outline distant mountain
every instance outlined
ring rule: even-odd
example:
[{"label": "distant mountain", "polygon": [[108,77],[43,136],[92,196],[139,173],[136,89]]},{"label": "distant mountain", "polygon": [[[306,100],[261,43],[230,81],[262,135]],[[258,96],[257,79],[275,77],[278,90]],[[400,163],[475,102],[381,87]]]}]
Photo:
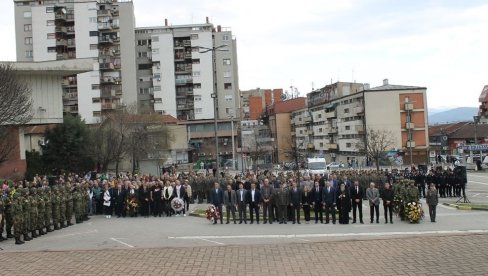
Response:
[{"label": "distant mountain", "polygon": [[429,114],[429,123],[430,125],[443,123],[447,123],[463,121],[472,121],[475,114],[476,116],[478,112],[478,108],[474,107],[460,107],[436,113]]}]

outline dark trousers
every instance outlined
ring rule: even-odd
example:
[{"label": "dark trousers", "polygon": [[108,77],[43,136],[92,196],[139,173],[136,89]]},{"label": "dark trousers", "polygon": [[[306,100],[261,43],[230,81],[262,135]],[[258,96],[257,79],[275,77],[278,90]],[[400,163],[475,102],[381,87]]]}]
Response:
[{"label": "dark trousers", "polygon": [[388,222],[388,212],[389,214],[390,223],[392,220],[393,214],[392,216],[393,210],[393,205],[390,203],[389,205],[385,204],[383,205],[384,207],[384,213],[385,221]]},{"label": "dark trousers", "polygon": [[277,206],[278,212],[278,221],[284,223],[286,223],[287,219],[287,206],[285,205],[279,205]]},{"label": "dark trousers", "polygon": [[232,218],[234,222],[236,222],[235,211],[235,206],[231,205],[226,205],[226,212],[227,222],[229,222],[230,218],[230,214],[232,214]]},{"label": "dark trousers", "polygon": [[126,215],[125,208],[125,204],[122,202],[117,202],[116,207],[116,211],[115,211],[117,216],[119,217],[121,216],[125,217]]},{"label": "dark trousers", "polygon": [[322,221],[323,223],[323,211],[322,204],[319,202],[314,204],[314,208],[315,222],[318,222],[319,219],[321,223]]},{"label": "dark trousers", "polygon": [[269,203],[271,202],[263,202],[263,220],[265,223],[268,219],[271,224],[273,221],[273,213],[272,204]]},{"label": "dark trousers", "polygon": [[161,199],[155,199],[154,201],[154,205],[153,216],[161,216],[162,213],[163,203]]},{"label": "dark trousers", "polygon": [[353,222],[356,222],[357,214],[357,209],[359,212],[359,217],[361,223],[363,221],[362,206],[362,201],[360,200],[359,202],[355,202],[355,200],[352,200],[353,216]]},{"label": "dark trousers", "polygon": [[311,208],[310,210],[310,205],[306,204],[308,205],[303,205],[303,209],[304,213],[305,221],[308,221],[306,222],[310,221],[310,214]]},{"label": "dark trousers", "polygon": [[292,211],[292,221],[295,222],[300,222],[300,205],[298,204],[295,205],[295,204],[291,207]]},{"label": "dark trousers", "polygon": [[140,208],[140,212],[141,216],[147,217],[149,214],[149,202],[145,200],[142,200],[141,203]]},{"label": "dark trousers", "polygon": [[325,213],[326,223],[329,223],[329,214],[331,214],[333,223],[337,222],[336,221],[336,213],[335,206],[332,204],[326,204],[325,207]]},{"label": "dark trousers", "polygon": [[431,221],[431,222],[435,222],[436,212],[436,205],[429,205],[429,214]]},{"label": "dark trousers", "polygon": [[374,213],[376,213],[376,221],[379,221],[379,205],[372,204],[372,206],[370,203],[370,212],[371,220],[369,221],[373,222],[374,220]]},{"label": "dark trousers", "polygon": [[[220,221],[222,225],[223,222],[223,210],[222,205],[214,205],[219,211],[220,217]],[[217,223],[217,220],[214,222]],[[183,211],[184,213],[184,208]]]},{"label": "dark trousers", "polygon": [[247,220],[247,213],[246,204],[243,202],[239,202],[238,207],[239,218],[240,222],[244,221],[245,223]]},{"label": "dark trousers", "polygon": [[259,204],[256,202],[251,202],[249,205],[250,218],[251,222],[251,224],[254,220],[254,213],[256,216],[256,220],[259,224]]}]

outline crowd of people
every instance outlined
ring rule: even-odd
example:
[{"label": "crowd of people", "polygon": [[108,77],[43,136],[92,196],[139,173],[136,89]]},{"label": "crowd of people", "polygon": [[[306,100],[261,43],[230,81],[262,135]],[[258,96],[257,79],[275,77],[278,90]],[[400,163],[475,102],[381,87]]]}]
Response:
[{"label": "crowd of people", "polygon": [[[362,209],[363,200],[367,200],[370,207],[370,223],[380,223],[379,207],[382,202],[385,223],[393,223],[393,203],[395,192],[391,185],[399,179],[411,179],[420,197],[427,197],[427,203],[434,206],[434,215],[438,196],[459,196],[465,184],[456,174],[449,170],[432,170],[428,172],[413,169],[406,171],[340,170],[326,175],[298,176],[293,172],[248,171],[244,176],[223,174],[219,177],[211,173],[206,174],[193,172],[176,174],[166,173],[160,177],[144,175],[140,176],[127,174],[115,177],[64,175],[52,179],[36,176],[32,181],[4,182],[2,186],[2,194],[0,202],[0,240],[15,238],[15,243],[20,244],[42,235],[85,221],[92,215],[104,215],[109,220],[112,216],[123,217],[157,217],[186,216],[191,202],[211,203],[220,210],[220,223],[223,224],[223,214],[226,213],[226,223],[261,223],[277,223],[281,224],[311,222],[348,224],[351,216],[353,223],[364,223]],[[184,204],[175,207],[171,205],[175,198]],[[425,192],[426,185],[430,185],[429,191]]]}]

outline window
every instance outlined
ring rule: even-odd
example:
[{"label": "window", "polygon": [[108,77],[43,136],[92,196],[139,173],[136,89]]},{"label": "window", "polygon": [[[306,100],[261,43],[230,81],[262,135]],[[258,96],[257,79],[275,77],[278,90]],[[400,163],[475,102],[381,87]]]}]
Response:
[{"label": "window", "polygon": [[24,39],[24,44],[27,45],[32,45],[33,40],[32,37],[27,37],[25,38]]},{"label": "window", "polygon": [[98,48],[98,44],[90,44],[90,50],[97,50]]},{"label": "window", "polygon": [[229,58],[225,58],[224,60],[223,58],[223,65],[231,65],[231,60]]},{"label": "window", "polygon": [[152,64],[139,64],[138,67],[139,70],[151,70],[152,68]]},{"label": "window", "polygon": [[345,130],[350,130],[350,126],[345,126]]},{"label": "window", "polygon": [[199,52],[199,47],[192,47],[192,52]]},{"label": "window", "polygon": [[232,83],[224,83],[224,89],[228,90],[232,89]]},{"label": "window", "polygon": [[201,114],[203,110],[201,109],[203,108],[195,108],[195,113],[197,114]]},{"label": "window", "polygon": [[323,132],[323,128],[319,128],[318,132],[319,130],[319,133],[321,133]]},{"label": "window", "polygon": [[149,88],[140,88],[139,90],[139,94],[144,95],[144,94],[148,94],[149,92]]},{"label": "window", "polygon": [[346,148],[351,148],[352,146],[352,144],[350,143],[346,143]]},{"label": "window", "polygon": [[32,50],[29,50],[25,51],[25,57],[28,58],[32,58],[33,56],[33,51]]},{"label": "window", "polygon": [[232,110],[233,109],[229,108],[224,109],[226,110],[226,115],[231,115],[232,114]]},{"label": "window", "polygon": [[154,86],[153,89],[153,91],[161,91],[161,86]]},{"label": "window", "polygon": [[148,40],[138,40],[137,43],[138,46],[143,46],[148,44],[147,41]]},{"label": "window", "polygon": [[151,38],[152,42],[159,42],[159,36],[152,36]]},{"label": "window", "polygon": [[25,24],[24,27],[24,31],[32,31],[32,24]]},{"label": "window", "polygon": [[157,48],[153,48],[152,51],[153,54],[159,54],[159,49]]},{"label": "window", "polygon": [[231,76],[231,72],[229,71],[224,71],[223,74],[224,78],[230,78]]},{"label": "window", "polygon": [[224,41],[228,41],[229,39],[229,35],[223,35],[222,40]]},{"label": "window", "polygon": [[91,37],[98,36],[98,31],[89,31],[89,36]]},{"label": "window", "polygon": [[154,101],[154,103],[162,103],[162,98],[155,98]]},{"label": "window", "polygon": [[92,103],[100,103],[100,98],[98,97],[94,98],[92,98]]},{"label": "window", "polygon": [[193,71],[192,75],[193,73],[193,77],[199,77],[200,75],[200,71]]},{"label": "window", "polygon": [[319,119],[323,118],[322,117],[322,114],[318,114],[317,117]]},{"label": "window", "polygon": [[47,26],[54,26],[55,24],[54,20],[47,20],[46,23]]},{"label": "window", "polygon": [[46,13],[53,13],[54,11],[54,7],[50,6],[52,7],[46,7]]},{"label": "window", "polygon": [[47,39],[55,39],[56,37],[54,33],[48,33],[47,35]]},{"label": "window", "polygon": [[91,87],[92,90],[98,90],[100,88],[99,84],[92,84]]},{"label": "window", "polygon": [[139,58],[143,57],[147,57],[148,56],[148,52],[138,52],[138,56]]},{"label": "window", "polygon": [[23,13],[23,17],[26,18],[31,18],[32,16],[32,15],[31,11],[27,11]]},{"label": "window", "polygon": [[232,95],[225,95],[225,101],[227,102],[232,101],[233,98]]},{"label": "window", "polygon": [[101,111],[93,111],[93,116],[96,117],[100,117],[101,115]]},{"label": "window", "polygon": [[345,108],[344,111],[344,113],[349,113],[349,108]]},{"label": "window", "polygon": [[194,40],[198,39],[199,38],[198,34],[191,34],[191,39]]},{"label": "window", "polygon": [[194,97],[194,101],[201,101],[202,99],[201,95],[195,95]]},{"label": "window", "polygon": [[320,142],[319,145],[319,147],[323,148],[324,146],[323,142]]},{"label": "window", "polygon": [[55,53],[56,51],[56,47],[47,47],[47,52],[50,53]]},{"label": "window", "polygon": [[89,17],[89,23],[97,23],[97,17]]},{"label": "window", "polygon": [[200,59],[192,59],[192,64],[200,64]]},{"label": "window", "polygon": [[201,89],[201,83],[194,83],[193,86],[194,89]]},{"label": "window", "polygon": [[153,79],[157,81],[160,81],[161,79],[161,74],[159,73],[157,73],[153,75]]}]

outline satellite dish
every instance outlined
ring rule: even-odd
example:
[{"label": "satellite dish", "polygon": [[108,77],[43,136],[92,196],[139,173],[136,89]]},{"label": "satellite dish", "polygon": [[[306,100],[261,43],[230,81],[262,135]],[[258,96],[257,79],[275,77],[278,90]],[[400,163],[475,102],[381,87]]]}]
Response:
[{"label": "satellite dish", "polygon": [[287,95],[284,93],[280,95],[282,96],[280,97],[282,101],[283,101],[287,99]]}]

